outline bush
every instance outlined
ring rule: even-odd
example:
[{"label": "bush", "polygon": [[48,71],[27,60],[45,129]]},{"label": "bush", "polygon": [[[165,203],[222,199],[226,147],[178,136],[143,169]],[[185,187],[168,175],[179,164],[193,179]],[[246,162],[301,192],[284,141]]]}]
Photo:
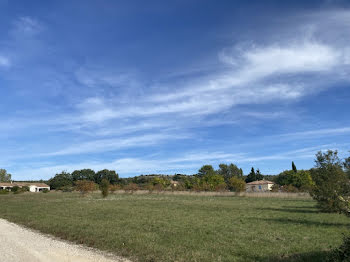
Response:
[{"label": "bush", "polygon": [[48,193],[50,191],[46,188],[45,187],[42,191],[42,193]]},{"label": "bush", "polygon": [[138,190],[139,189],[138,185],[134,183],[131,183],[129,184],[125,186],[124,185],[124,190],[127,192],[133,193],[133,192]]},{"label": "bush", "polygon": [[61,188],[62,192],[72,192],[73,191],[73,187],[68,185],[64,186]]},{"label": "bush", "polygon": [[271,189],[271,192],[278,192],[279,190],[279,185],[278,184],[274,184]]},{"label": "bush", "polygon": [[20,189],[24,192],[29,192],[30,190],[28,186],[24,186]]},{"label": "bush", "polygon": [[229,189],[235,192],[240,192],[245,191],[246,188],[246,184],[244,180],[236,177],[233,177],[229,179]]},{"label": "bush", "polygon": [[329,262],[343,262],[350,261],[350,236],[346,236],[348,237],[344,237],[344,240],[342,245],[338,248],[332,251],[332,252],[329,258]]},{"label": "bush", "polygon": [[111,185],[109,187],[109,191],[112,193],[116,193],[114,192],[121,189],[121,186],[119,185]]},{"label": "bush", "polygon": [[14,193],[19,191],[20,190],[19,186],[14,186],[11,188],[11,192],[15,192]]},{"label": "bush", "polygon": [[282,191],[285,192],[291,193],[295,193],[299,192],[298,188],[294,187],[296,186],[290,185],[286,185],[282,187]]},{"label": "bush", "polygon": [[4,195],[9,193],[9,191],[5,189],[1,189],[0,191],[0,195]]},{"label": "bush", "polygon": [[102,179],[100,186],[101,191],[103,198],[106,198],[108,196],[109,192],[109,188],[110,184],[108,180],[106,179]]},{"label": "bush", "polygon": [[80,181],[76,181],[76,190],[78,190],[82,195],[86,195],[87,193],[92,192],[96,189],[96,184],[94,182],[85,180],[78,180]]}]

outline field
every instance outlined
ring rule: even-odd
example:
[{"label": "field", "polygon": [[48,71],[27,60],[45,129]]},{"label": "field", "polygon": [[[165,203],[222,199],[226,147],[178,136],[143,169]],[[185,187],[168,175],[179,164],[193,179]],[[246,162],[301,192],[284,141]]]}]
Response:
[{"label": "field", "polygon": [[322,261],[330,248],[339,245],[342,240],[342,233],[349,229],[350,220],[343,215],[320,213],[315,206],[315,202],[308,198],[266,198],[223,196],[210,196],[147,194],[142,195],[124,194],[111,195],[106,199],[102,199],[100,194],[91,194],[83,198],[77,193],[67,193],[51,192],[47,194],[38,193],[0,195],[0,217],[65,239],[91,246],[139,261]]}]

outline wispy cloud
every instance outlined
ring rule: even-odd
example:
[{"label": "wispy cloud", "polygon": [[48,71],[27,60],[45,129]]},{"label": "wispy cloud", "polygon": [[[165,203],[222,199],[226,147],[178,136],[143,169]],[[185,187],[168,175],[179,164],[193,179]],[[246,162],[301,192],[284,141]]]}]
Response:
[{"label": "wispy cloud", "polygon": [[179,139],[188,139],[189,137],[185,135],[175,134],[148,134],[144,135],[130,137],[126,137],[110,139],[103,139],[85,142],[73,145],[58,151],[44,154],[42,155],[49,156],[67,155],[82,154],[91,153],[106,152],[124,148],[141,147],[148,146],[160,143],[170,139],[174,140]]}]

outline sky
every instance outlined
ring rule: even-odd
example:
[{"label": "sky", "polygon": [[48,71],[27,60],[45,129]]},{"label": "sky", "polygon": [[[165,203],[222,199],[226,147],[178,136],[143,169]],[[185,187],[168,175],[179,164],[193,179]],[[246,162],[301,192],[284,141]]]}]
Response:
[{"label": "sky", "polygon": [[105,168],[116,170],[121,177],[155,173],[172,174],[176,173],[193,174],[204,164],[235,163],[247,174],[252,166],[260,169],[263,174],[276,174],[290,168],[293,160],[299,170],[313,167],[315,155],[320,150],[338,150],[341,157],[349,156],[350,144],[350,1],[279,1],[263,0],[241,1],[175,0],[171,1],[65,0],[36,1],[0,0],[0,168],[5,168],[16,180],[46,179],[63,170],[70,172],[76,169],[90,168],[97,171]]}]

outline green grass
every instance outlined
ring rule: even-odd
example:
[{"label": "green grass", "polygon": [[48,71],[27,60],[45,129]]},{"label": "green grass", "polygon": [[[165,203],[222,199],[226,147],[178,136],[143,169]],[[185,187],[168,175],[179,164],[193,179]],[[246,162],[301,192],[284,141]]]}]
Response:
[{"label": "green grass", "polygon": [[350,219],[342,215],[336,214],[319,213],[312,199],[294,199],[203,196],[161,195],[152,194],[144,195],[116,194],[104,199],[98,194],[92,194],[86,197],[81,197],[76,193],[52,193],[40,194],[0,195],[0,217],[59,237],[105,250],[140,261],[322,261],[330,247],[338,246],[342,240],[342,233],[349,229]]}]

